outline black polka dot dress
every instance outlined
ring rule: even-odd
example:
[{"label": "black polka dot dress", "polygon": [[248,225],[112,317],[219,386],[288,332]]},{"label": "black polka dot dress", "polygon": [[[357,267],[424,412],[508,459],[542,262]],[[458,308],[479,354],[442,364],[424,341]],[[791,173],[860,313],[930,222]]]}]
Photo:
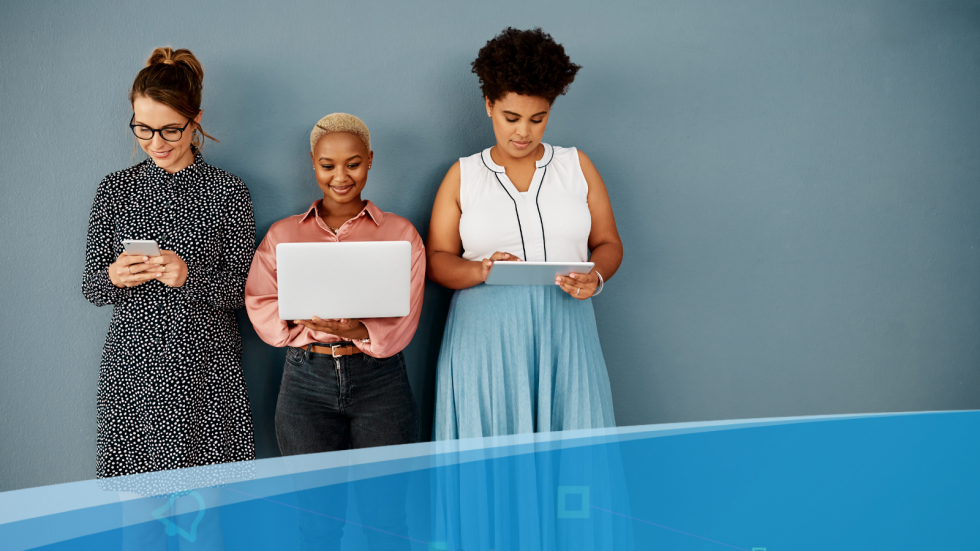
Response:
[{"label": "black polka dot dress", "polygon": [[[241,362],[241,340],[233,310],[243,307],[243,291],[255,247],[255,227],[249,191],[239,178],[207,164],[198,153],[192,165],[172,175],[149,160],[108,176],[99,185],[90,216],[82,290],[85,297],[97,306],[114,305],[101,360],[97,402],[97,477],[105,477],[254,459],[253,427]],[[123,252],[123,239],[155,239],[162,249],[174,250],[189,266],[185,284],[176,289],[154,280],[132,288],[116,288],[110,281],[107,268]]]}]

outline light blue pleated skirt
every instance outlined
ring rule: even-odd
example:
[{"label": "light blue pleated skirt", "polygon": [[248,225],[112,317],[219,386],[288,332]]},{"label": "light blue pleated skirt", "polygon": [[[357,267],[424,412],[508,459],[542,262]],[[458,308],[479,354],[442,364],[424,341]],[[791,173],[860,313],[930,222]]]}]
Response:
[{"label": "light blue pleated skirt", "polygon": [[613,427],[615,423],[608,376],[599,341],[591,299],[580,301],[569,296],[557,286],[498,286],[481,284],[471,288],[457,291],[453,297],[437,364],[437,384],[433,438],[439,440],[579,429]]}]

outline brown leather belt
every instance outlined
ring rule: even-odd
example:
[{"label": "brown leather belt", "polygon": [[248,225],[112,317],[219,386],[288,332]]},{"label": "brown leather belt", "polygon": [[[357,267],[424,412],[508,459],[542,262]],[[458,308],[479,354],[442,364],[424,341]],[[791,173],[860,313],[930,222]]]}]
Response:
[{"label": "brown leather belt", "polygon": [[310,344],[307,349],[308,351],[321,354],[330,355],[334,357],[345,356],[362,353],[360,349],[353,344],[348,342],[349,343],[338,343],[322,346],[314,344]]}]

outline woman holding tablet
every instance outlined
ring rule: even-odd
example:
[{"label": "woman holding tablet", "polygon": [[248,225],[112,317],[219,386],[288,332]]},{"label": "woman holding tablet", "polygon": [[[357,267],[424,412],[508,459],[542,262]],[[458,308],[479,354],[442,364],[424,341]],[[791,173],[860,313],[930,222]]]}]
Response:
[{"label": "woman holding tablet", "polygon": [[[580,66],[571,63],[562,46],[539,29],[524,31],[508,28],[486,44],[472,65],[481,82],[487,115],[492,121],[496,144],[453,165],[445,176],[434,203],[428,242],[428,277],[439,284],[457,290],[451,306],[438,362],[434,431],[436,440],[615,426],[611,395],[590,300],[616,272],[622,260],[622,247],[604,182],[587,156],[574,148],[555,147],[542,142],[554,99],[566,92]],[[594,270],[556,278],[553,286],[495,286],[483,284],[495,262],[519,261],[594,262]]]},{"label": "woman holding tablet", "polygon": [[[193,54],[186,49],[156,48],[134,81],[129,97],[134,114],[128,124],[136,141],[149,158],[130,168],[106,176],[99,185],[90,215],[82,291],[87,299],[98,306],[113,304],[113,314],[102,355],[98,391],[97,476],[104,477],[254,459],[253,427],[241,362],[241,341],[233,311],[243,305],[243,290],[255,243],[253,211],[248,190],[240,179],[203,161],[200,150],[207,135],[201,127],[202,66]],[[149,240],[158,254],[125,254],[124,240]]]}]

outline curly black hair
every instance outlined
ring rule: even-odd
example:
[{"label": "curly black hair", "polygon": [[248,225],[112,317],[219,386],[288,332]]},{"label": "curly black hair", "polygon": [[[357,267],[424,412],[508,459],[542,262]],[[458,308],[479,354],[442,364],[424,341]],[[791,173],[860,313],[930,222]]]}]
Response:
[{"label": "curly black hair", "polygon": [[551,36],[540,29],[520,30],[509,27],[481,47],[477,59],[472,62],[473,71],[479,78],[483,95],[493,103],[511,92],[524,95],[543,97],[552,103],[558,96],[566,93],[580,66],[571,62],[561,45],[554,41]]}]

